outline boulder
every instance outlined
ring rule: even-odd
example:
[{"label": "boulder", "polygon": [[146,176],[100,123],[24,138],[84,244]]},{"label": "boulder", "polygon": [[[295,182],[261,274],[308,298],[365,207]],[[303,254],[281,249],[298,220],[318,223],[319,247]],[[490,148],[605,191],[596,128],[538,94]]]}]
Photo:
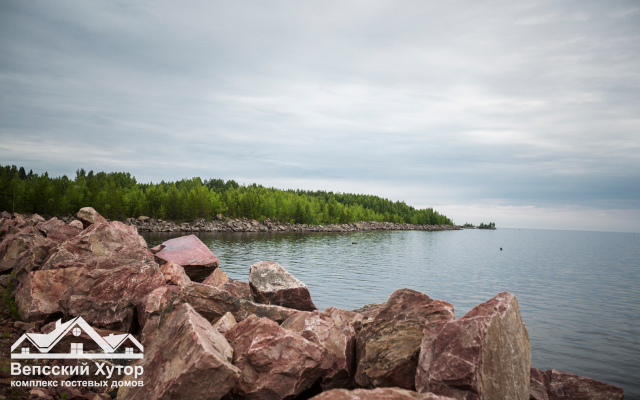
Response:
[{"label": "boulder", "polygon": [[387,303],[376,303],[372,304],[368,304],[364,306],[359,309],[351,311],[341,310],[350,322],[358,334],[363,328],[364,328],[374,321],[376,317],[386,304]]},{"label": "boulder", "polygon": [[42,222],[36,225],[36,229],[44,235],[50,243],[46,245],[52,249],[60,245],[65,241],[78,235],[83,230],[82,226],[78,227],[73,225],[68,225],[54,217],[48,221]]},{"label": "boulder", "polygon": [[516,296],[507,292],[502,292],[490,300],[475,307],[461,318],[453,321],[435,321],[426,324],[424,328],[425,335],[420,348],[420,358],[416,376],[416,387],[418,392],[430,392],[459,399],[529,399],[530,383],[530,347],[527,329],[522,321]]},{"label": "boulder", "polygon": [[77,220],[74,220],[69,223],[70,224],[68,225],[81,230],[85,228],[84,227],[81,221]]},{"label": "boulder", "polygon": [[204,284],[193,283],[182,288],[179,293],[179,301],[191,304],[197,312],[210,321],[222,317],[225,313],[230,312],[237,321],[242,321],[251,315],[255,315],[259,317],[264,317],[280,323],[300,311],[277,306],[260,304],[236,297],[227,291]]},{"label": "boulder", "polygon": [[448,397],[440,396],[430,393],[420,393],[399,388],[378,388],[373,390],[362,389],[358,389],[350,391],[343,389],[335,389],[324,392],[311,398],[313,400],[454,400]]},{"label": "boulder", "polygon": [[113,221],[108,224],[115,229],[117,229],[127,234],[137,238],[140,243],[141,247],[147,248],[147,244],[144,238],[138,234],[136,227],[125,224],[119,221]]},{"label": "boulder", "polygon": [[219,288],[226,291],[230,293],[235,297],[253,302],[254,301],[249,284],[245,282],[240,281],[229,278],[229,279],[226,283],[222,284]]},{"label": "boulder", "polygon": [[20,282],[23,282],[29,272],[40,269],[49,253],[45,238],[39,234],[29,233],[19,233],[7,235],[0,245],[0,273],[8,273],[13,271]]},{"label": "boulder", "polygon": [[545,372],[549,380],[549,400],[619,400],[624,398],[624,390],[618,387],[591,379],[553,369]]},{"label": "boulder", "polygon": [[41,216],[37,214],[33,214],[28,218],[26,220],[26,225],[31,226],[35,226],[40,223],[45,221],[45,219]]},{"label": "boulder", "polygon": [[3,218],[7,220],[10,220],[12,217],[10,213],[6,211],[2,211],[0,214],[2,217]]},{"label": "boulder", "polygon": [[[219,399],[228,393],[236,384],[241,374],[240,370],[230,363],[234,351],[223,335],[218,332],[188,304],[182,304],[173,311],[156,337],[146,348],[144,358],[136,361],[133,366],[142,366],[144,370],[143,377],[126,376],[123,380],[126,384],[118,389],[118,400],[142,399]],[[144,386],[126,386],[127,381],[144,380]]]},{"label": "boulder", "polygon": [[297,309],[303,311],[313,311],[317,309],[313,303],[308,289],[306,285],[287,272],[282,266],[274,262],[267,262],[263,261],[252,265],[250,269],[249,283],[252,294],[256,302],[280,306]]},{"label": "boulder", "polygon": [[302,312],[291,317],[282,323],[282,328],[295,332],[308,340],[321,346],[327,350],[333,359],[333,366],[323,374],[321,384],[324,391],[335,388],[353,388],[353,378],[355,371],[355,330],[341,311],[335,308],[329,308],[323,314],[316,310],[310,313]]},{"label": "boulder", "polygon": [[161,251],[165,246],[161,244],[149,249],[154,255]]},{"label": "boulder", "polygon": [[168,262],[160,267],[160,271],[163,275],[166,284],[181,287],[185,286],[191,283],[190,278],[186,274],[183,268],[179,265],[172,262]]},{"label": "boulder", "polygon": [[141,343],[146,347],[158,333],[163,322],[170,316],[174,309],[174,303],[177,298],[180,288],[176,286],[171,286],[167,285],[156,288],[139,302],[137,306],[138,323],[142,329],[141,334]]},{"label": "boulder", "polygon": [[275,322],[266,318],[260,318],[252,315],[236,325],[224,335],[233,348],[233,364],[242,371],[242,375],[232,392],[232,396],[238,396],[244,399],[267,400],[277,400],[293,398],[307,389],[321,376],[332,367],[332,358],[324,348],[305,339],[301,336],[282,328]]},{"label": "boulder", "polygon": [[201,284],[209,285],[215,287],[219,287],[229,281],[229,279],[225,273],[219,268],[216,268]]},{"label": "boulder", "polygon": [[226,333],[228,331],[235,326],[237,322],[231,313],[227,311],[223,316],[216,320],[212,321],[212,325],[215,330],[222,334]]},{"label": "boulder", "polygon": [[35,271],[28,274],[22,286],[17,289],[15,299],[22,321],[29,322],[42,322],[48,319],[54,318],[56,319],[62,316],[62,310],[59,304],[59,300],[63,293],[78,281],[81,276],[86,272],[86,269],[81,267],[73,267],[71,268],[43,271]]},{"label": "boulder", "polygon": [[108,221],[103,217],[94,209],[91,207],[84,207],[79,210],[77,214],[77,218],[81,221],[85,229],[93,224],[108,224]]},{"label": "boulder", "polygon": [[532,367],[530,369],[530,385],[529,400],[549,400],[549,378],[546,373],[536,368]]},{"label": "boulder", "polygon": [[154,255],[160,264],[171,261],[183,267],[191,280],[198,282],[202,281],[213,272],[213,270],[219,266],[219,260],[204,243],[203,243],[194,235],[185,236],[171,239],[163,243],[165,247]]},{"label": "boulder", "polygon": [[449,321],[454,319],[454,309],[452,304],[439,300],[434,300],[425,294],[409,289],[401,289],[394,292],[372,322],[358,333],[356,341],[356,351],[357,369],[354,380],[362,387],[368,388],[379,387],[398,387],[410,390],[415,390],[415,375],[419,352],[423,336],[423,328],[426,323],[437,321]]},{"label": "boulder", "polygon": [[112,266],[118,265],[121,260],[135,260],[145,262],[154,262],[153,255],[140,240],[140,236],[114,227],[108,224],[97,223],[90,226],[76,236],[62,243],[49,257],[42,266],[43,270],[91,264],[95,265],[99,264],[103,265],[111,262]]},{"label": "boulder", "polygon": [[163,276],[155,262],[130,260],[122,262],[117,267],[106,269],[91,269],[84,273],[73,286],[67,289],[60,298],[59,303],[66,317],[81,316],[92,326],[124,332],[130,332],[136,308],[139,302],[148,294],[165,283]]}]

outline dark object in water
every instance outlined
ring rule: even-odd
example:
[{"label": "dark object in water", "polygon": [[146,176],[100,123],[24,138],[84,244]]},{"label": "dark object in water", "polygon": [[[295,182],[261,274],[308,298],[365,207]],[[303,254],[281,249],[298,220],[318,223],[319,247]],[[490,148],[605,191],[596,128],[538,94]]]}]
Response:
[{"label": "dark object in water", "polygon": [[357,242],[352,242],[352,246],[354,244],[357,244]]},{"label": "dark object in water", "polygon": [[501,251],[504,249],[500,248]]}]

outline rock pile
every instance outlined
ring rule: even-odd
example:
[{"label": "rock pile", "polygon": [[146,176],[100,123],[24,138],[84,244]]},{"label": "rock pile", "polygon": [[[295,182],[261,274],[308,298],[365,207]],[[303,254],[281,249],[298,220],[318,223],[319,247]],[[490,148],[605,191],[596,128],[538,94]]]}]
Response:
[{"label": "rock pile", "polygon": [[[0,398],[57,399],[238,399],[282,400],[287,399],[346,400],[383,399],[501,399],[622,399],[623,390],[604,383],[554,370],[543,372],[531,367],[529,340],[514,294],[502,292],[456,320],[453,305],[409,289],[396,290],[385,303],[369,305],[353,311],[330,307],[321,313],[313,303],[308,287],[275,262],[260,262],[249,267],[249,283],[232,280],[220,269],[218,259],[195,235],[172,239],[150,250],[133,225],[107,221],[90,207],[79,211],[77,220],[66,221],[1,213],[0,226],[0,283],[12,293],[21,321],[16,321],[9,309],[2,313],[0,324],[9,333],[2,343],[2,371],[0,375]],[[100,337],[140,342],[144,349],[143,357],[133,361],[125,359],[29,360],[30,368],[88,365],[91,373],[98,371],[98,361],[109,368],[140,369],[144,374],[89,378],[108,380],[110,386],[69,385],[89,379],[72,371],[65,375],[19,375],[8,374],[10,355],[21,351],[10,344],[19,340],[23,333],[41,335],[58,332],[62,322],[81,316]],[[57,353],[75,345],[82,345],[86,354],[101,351],[87,332],[76,332],[56,343]],[[33,380],[47,382],[47,387],[28,388],[12,386],[11,382]],[[110,384],[121,385],[116,392]],[[250,225],[262,229],[268,225]]]},{"label": "rock pile", "polygon": [[451,225],[417,225],[402,223],[380,222],[364,222],[343,224],[321,225],[291,224],[265,219],[261,221],[243,218],[235,219],[225,219],[221,216],[211,222],[201,218],[188,223],[176,223],[142,216],[138,218],[128,218],[124,223],[136,227],[139,232],[344,232],[386,230],[423,230],[427,231],[460,230],[460,227]]}]

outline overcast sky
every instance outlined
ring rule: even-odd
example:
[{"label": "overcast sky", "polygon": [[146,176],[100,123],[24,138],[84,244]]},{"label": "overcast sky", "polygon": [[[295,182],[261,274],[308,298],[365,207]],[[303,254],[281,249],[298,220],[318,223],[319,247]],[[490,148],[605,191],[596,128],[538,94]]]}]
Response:
[{"label": "overcast sky", "polygon": [[141,182],[172,180],[195,176],[228,179],[267,186],[375,194],[420,208],[433,207],[461,224],[495,221],[498,227],[596,230],[640,232],[640,4],[636,1],[386,1],[229,1],[0,1],[0,164],[22,166],[35,172],[74,176],[76,169],[131,172]]}]

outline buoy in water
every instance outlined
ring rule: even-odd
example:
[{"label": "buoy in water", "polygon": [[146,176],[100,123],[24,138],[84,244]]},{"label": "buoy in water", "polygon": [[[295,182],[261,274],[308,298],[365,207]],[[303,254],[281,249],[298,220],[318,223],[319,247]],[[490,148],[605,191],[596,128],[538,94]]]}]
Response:
[{"label": "buoy in water", "polygon": [[500,248],[501,251],[504,249]]}]

